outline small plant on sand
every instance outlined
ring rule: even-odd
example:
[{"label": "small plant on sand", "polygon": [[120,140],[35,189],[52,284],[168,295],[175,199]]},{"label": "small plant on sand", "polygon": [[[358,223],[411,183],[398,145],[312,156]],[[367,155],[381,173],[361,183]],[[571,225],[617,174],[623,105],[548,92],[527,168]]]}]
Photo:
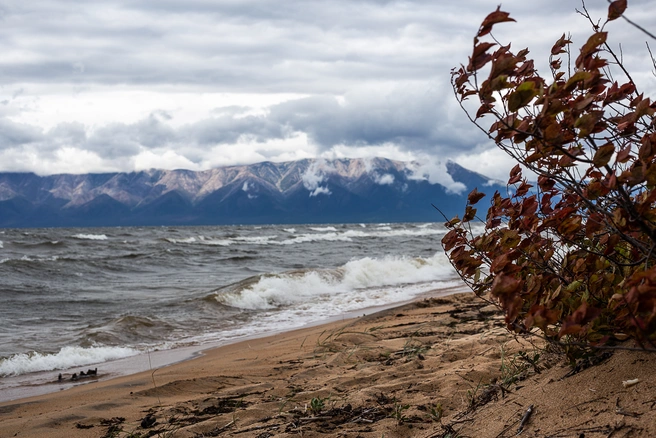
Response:
[{"label": "small plant on sand", "polygon": [[390,415],[390,416],[396,420],[398,425],[402,425],[407,419],[405,413],[411,406],[406,404],[405,405],[397,402],[395,402],[394,406]]},{"label": "small plant on sand", "polygon": [[443,416],[443,407],[441,403],[438,403],[438,404],[429,408],[429,415],[431,420],[437,422],[441,422],[441,420]]},{"label": "small plant on sand", "polygon": [[325,406],[325,402],[328,398],[315,397],[311,399],[310,403],[309,408],[312,413],[312,414],[317,415],[321,413],[324,410]]},{"label": "small plant on sand", "polygon": [[[614,28],[627,9],[627,0],[610,1],[606,20],[595,20],[584,7],[579,13],[592,24],[592,33],[573,60],[570,41],[563,33],[547,55],[550,74],[540,75],[527,49],[517,51],[491,37],[492,28],[499,23],[516,21],[499,8],[485,18],[473,41],[473,51],[467,64],[453,70],[452,87],[465,114],[503,151],[518,163],[510,172],[506,193],[495,192],[489,204],[483,233],[473,233],[470,222],[478,218],[476,205],[485,195],[475,189],[469,194],[465,214],[446,223],[450,230],[441,242],[457,272],[479,297],[493,301],[503,309],[508,330],[528,334],[538,327],[547,340],[567,347],[563,349],[572,359],[609,342],[631,338],[647,349],[656,350],[656,108],[656,104],[646,97],[622,63],[623,52],[616,53],[608,42],[608,28]],[[534,183],[522,176],[528,170]],[[635,28],[640,37],[649,32]]]},{"label": "small plant on sand", "polygon": [[405,343],[401,353],[405,358],[423,357],[423,354],[429,349],[424,344],[419,341],[409,338]]}]

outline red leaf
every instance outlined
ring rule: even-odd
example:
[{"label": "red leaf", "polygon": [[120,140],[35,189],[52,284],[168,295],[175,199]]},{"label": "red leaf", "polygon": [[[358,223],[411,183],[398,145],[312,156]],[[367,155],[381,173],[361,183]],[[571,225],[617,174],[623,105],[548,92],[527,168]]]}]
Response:
[{"label": "red leaf", "polygon": [[489,14],[484,20],[478,33],[479,37],[487,34],[491,32],[493,25],[502,22],[517,21],[509,17],[509,13],[501,11],[499,5],[495,12]]},{"label": "red leaf", "polygon": [[475,46],[473,52],[467,71],[475,71],[481,68],[488,62],[492,59],[491,55],[487,53],[488,49],[496,45],[497,44],[484,42],[479,44]]},{"label": "red leaf", "polygon": [[480,118],[481,117],[487,113],[491,113],[492,111],[493,105],[488,103],[485,103],[480,107],[476,114],[476,118]]},{"label": "red leaf", "polygon": [[520,181],[522,177],[520,176],[522,175],[518,175],[511,177],[508,182],[508,185],[511,185],[516,183]]},{"label": "red leaf", "polygon": [[470,192],[468,196],[468,200],[469,204],[474,205],[484,197],[487,195],[484,193],[478,192],[477,188],[476,188]]},{"label": "red leaf", "polygon": [[491,292],[493,296],[513,295],[517,293],[521,289],[522,285],[522,281],[517,279],[512,276],[506,275],[501,274],[496,276],[494,280],[491,288]]},{"label": "red leaf", "polygon": [[609,6],[608,13],[608,21],[614,20],[618,18],[623,14],[627,7],[627,0],[617,0],[612,2]]},{"label": "red leaf", "polygon": [[461,237],[457,229],[455,229],[450,231],[443,237],[442,242],[445,251],[450,251],[456,245],[461,242]]},{"label": "red leaf", "polygon": [[566,39],[566,37],[564,33],[561,38],[555,43],[551,50],[551,55],[556,55],[562,53],[566,53],[566,50],[563,49],[566,45],[571,43],[570,39]]},{"label": "red leaf", "polygon": [[462,222],[468,222],[474,219],[476,216],[477,209],[473,208],[470,204],[466,207],[466,211],[463,217]]}]

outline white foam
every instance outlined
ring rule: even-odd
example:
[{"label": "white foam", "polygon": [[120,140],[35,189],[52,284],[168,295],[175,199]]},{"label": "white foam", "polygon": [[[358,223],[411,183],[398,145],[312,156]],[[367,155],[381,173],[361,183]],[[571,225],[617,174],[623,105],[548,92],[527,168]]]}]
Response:
[{"label": "white foam", "polygon": [[291,245],[301,243],[305,243],[319,241],[340,241],[351,242],[352,238],[343,234],[333,233],[325,233],[321,234],[303,234],[294,238],[281,241],[275,241],[269,242],[284,245]]},{"label": "white foam", "polygon": [[327,232],[336,231],[338,230],[334,227],[331,226],[327,227],[309,227],[310,230],[320,232]]},{"label": "white foam", "polygon": [[278,237],[274,235],[271,235],[267,236],[262,236],[240,237],[235,237],[234,240],[238,242],[241,242],[253,244],[266,244],[270,242],[272,240],[277,238]]},{"label": "white foam", "polygon": [[285,228],[287,229],[283,229],[283,231],[288,232],[286,233],[294,234],[296,233],[296,229],[294,228]]},{"label": "white foam", "polygon": [[[430,258],[386,257],[378,259],[369,257],[351,261],[336,270],[315,270],[303,273],[291,273],[263,276],[255,283],[236,292],[218,292],[216,298],[219,302],[233,307],[252,310],[268,310],[291,306],[299,306],[306,311],[327,305],[337,314],[350,309],[352,303],[358,308],[395,302],[410,299],[417,294],[434,288],[430,283],[453,280],[455,274],[445,255],[439,253]],[[389,289],[395,293],[382,292]]]},{"label": "white foam", "polygon": [[183,239],[166,238],[164,239],[170,243],[176,244],[183,243],[181,244],[195,243],[197,239],[194,237],[191,237]]},{"label": "white foam", "polygon": [[3,243],[4,242],[0,240],[0,249],[3,249],[4,248]]},{"label": "white foam", "polygon": [[229,246],[233,244],[234,242],[230,240],[205,240],[201,242],[203,245],[214,246]]},{"label": "white foam", "polygon": [[85,366],[123,358],[136,355],[139,351],[131,348],[121,347],[102,347],[101,346],[88,348],[76,347],[63,347],[58,353],[52,354],[43,354],[35,352],[28,354],[24,353],[12,355],[8,358],[0,360],[0,376],[14,376],[34,372],[44,371],[61,370],[79,366]]},{"label": "white foam", "polygon": [[82,240],[99,240],[97,241],[103,240],[107,240],[108,238],[106,235],[102,234],[78,234],[71,236],[74,238]]}]

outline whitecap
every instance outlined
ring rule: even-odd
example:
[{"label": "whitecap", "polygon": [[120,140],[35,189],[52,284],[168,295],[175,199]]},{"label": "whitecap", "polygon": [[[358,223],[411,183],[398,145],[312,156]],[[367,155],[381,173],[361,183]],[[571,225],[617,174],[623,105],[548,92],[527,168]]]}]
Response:
[{"label": "whitecap", "polygon": [[334,227],[330,226],[326,227],[309,227],[310,230],[320,232],[334,232],[338,230]]},{"label": "whitecap", "polygon": [[104,234],[77,234],[72,236],[74,238],[82,240],[98,240],[98,241],[102,240],[106,240],[109,238]]},{"label": "whitecap", "polygon": [[335,233],[325,233],[323,234],[305,234],[289,239],[271,243],[276,243],[282,245],[289,245],[319,241],[336,241],[351,242],[353,239],[347,235]]},{"label": "whitecap", "polygon": [[417,294],[435,288],[437,283],[454,281],[455,273],[444,253],[438,253],[431,258],[390,256],[381,258],[367,257],[351,261],[336,270],[316,270],[265,275],[240,285],[233,285],[230,291],[222,290],[215,293],[215,299],[223,304],[238,308],[252,310],[268,310],[296,306],[309,311],[318,307],[328,306],[337,314],[353,308],[360,308],[372,305],[380,305],[410,299]]},{"label": "whitecap", "polygon": [[44,354],[36,352],[16,354],[4,359],[0,359],[0,376],[14,376],[29,373],[43,371],[61,370],[79,366],[85,366],[123,358],[136,355],[139,351],[131,348],[123,347],[109,347],[99,346],[87,348],[67,346],[62,348],[59,352],[52,354]]},{"label": "whitecap", "polygon": [[191,237],[183,239],[166,238],[164,239],[170,243],[175,244],[184,244],[195,243],[197,238]]}]

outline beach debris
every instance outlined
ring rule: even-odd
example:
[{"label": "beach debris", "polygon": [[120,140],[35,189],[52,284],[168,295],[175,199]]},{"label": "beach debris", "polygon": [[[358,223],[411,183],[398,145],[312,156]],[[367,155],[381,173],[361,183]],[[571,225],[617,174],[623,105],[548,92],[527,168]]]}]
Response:
[{"label": "beach debris", "polygon": [[617,397],[615,407],[616,405],[616,414],[625,416],[634,417],[638,418],[641,414],[634,412],[624,410],[620,405],[620,399],[621,398]]},{"label": "beach debris", "polygon": [[638,383],[640,382],[640,380],[636,378],[637,379],[633,379],[622,381],[622,384],[624,388],[628,388],[634,386]]},{"label": "beach debris", "polygon": [[84,424],[77,422],[79,423],[75,423],[75,427],[78,429],[89,429],[94,427],[94,425],[92,424]]},{"label": "beach debris", "polygon": [[157,420],[155,416],[151,413],[148,413],[142,420],[140,424],[143,429],[145,429],[153,427],[157,422]]},{"label": "beach debris", "polygon": [[523,416],[521,420],[517,431],[517,435],[521,434],[524,429],[525,426],[528,422],[532,414],[534,409],[534,405],[530,405],[527,409]]},{"label": "beach debris", "polygon": [[69,379],[63,375],[65,374],[59,373],[57,378],[57,382],[63,382],[66,380],[77,381],[83,379],[96,377],[98,372],[97,368],[93,369],[90,369],[85,372],[81,371],[78,373],[73,373]]}]

